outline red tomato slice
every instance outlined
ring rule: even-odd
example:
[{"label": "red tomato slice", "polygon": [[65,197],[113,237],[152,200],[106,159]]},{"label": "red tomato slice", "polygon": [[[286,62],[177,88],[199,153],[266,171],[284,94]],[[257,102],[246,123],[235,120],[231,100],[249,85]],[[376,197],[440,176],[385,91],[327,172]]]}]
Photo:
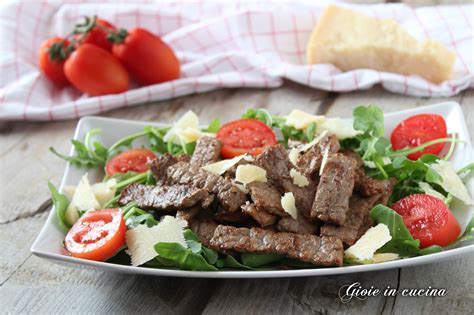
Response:
[{"label": "red tomato slice", "polygon": [[[419,114],[411,117],[401,122],[393,131],[391,137],[391,142],[392,146],[396,151],[407,147],[415,147],[432,140],[447,137],[447,130],[446,123],[443,117],[435,114]],[[437,154],[442,151],[446,143],[440,143],[429,146],[425,150],[408,155],[408,158],[412,160],[416,160],[425,154]]]},{"label": "red tomato slice", "polygon": [[277,144],[278,142],[275,134],[271,128],[259,120],[253,119],[241,119],[226,124],[221,127],[217,134],[217,137],[223,144],[221,151],[222,157],[227,158],[233,158],[233,157],[248,153],[255,156],[263,152],[266,148]]},{"label": "red tomato slice", "polygon": [[113,157],[105,166],[105,170],[108,176],[112,176],[117,173],[126,173],[130,171],[141,173],[146,172],[149,168],[148,163],[151,161],[156,159],[156,155],[151,151],[147,149],[131,149]]},{"label": "red tomato slice", "polygon": [[430,195],[422,194],[416,194],[405,197],[391,206],[396,212],[402,216],[404,222],[414,239],[420,240],[420,248],[424,248],[433,245],[445,246],[453,242],[460,235],[461,228],[458,222],[450,210],[443,201]]},{"label": "red tomato slice", "polygon": [[65,240],[65,246],[71,255],[78,258],[100,261],[105,260],[111,257],[125,244],[126,226],[123,218],[122,213],[119,209],[104,209],[84,214],[74,225],[67,234]]}]

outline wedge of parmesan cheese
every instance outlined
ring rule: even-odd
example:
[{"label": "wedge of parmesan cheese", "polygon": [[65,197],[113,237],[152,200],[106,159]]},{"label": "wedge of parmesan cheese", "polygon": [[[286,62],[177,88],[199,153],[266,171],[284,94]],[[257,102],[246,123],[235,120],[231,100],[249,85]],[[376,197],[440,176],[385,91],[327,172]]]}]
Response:
[{"label": "wedge of parmesan cheese", "polygon": [[309,185],[309,181],[306,176],[305,176],[295,169],[293,167],[290,171],[290,176],[293,180],[293,183],[298,186],[301,187],[305,187]]},{"label": "wedge of parmesan cheese", "polygon": [[[112,178],[105,182],[97,183],[90,186],[98,202],[103,206],[111,199],[115,196],[116,189],[113,188],[117,183],[116,179]],[[76,190],[76,186],[68,185],[63,188],[63,193],[71,200]]]},{"label": "wedge of parmesan cheese", "polygon": [[454,169],[452,165],[448,162],[443,160],[439,160],[435,163],[430,165],[431,168],[439,174],[441,178],[441,182],[439,183],[443,188],[445,190],[450,193],[456,198],[460,200],[467,205],[473,205],[474,203],[466,187],[463,183],[461,179]]},{"label": "wedge of parmesan cheese", "polygon": [[209,172],[217,175],[221,175],[238,163],[240,161],[246,157],[248,155],[241,155],[231,159],[227,159],[223,160],[203,166],[202,169],[203,169]]},{"label": "wedge of parmesan cheese", "polygon": [[81,179],[78,184],[75,190],[70,203],[67,208],[65,214],[65,218],[66,222],[72,225],[76,222],[79,217],[79,211],[87,211],[100,209],[101,205],[97,199],[88,180],[87,172]]},{"label": "wedge of parmesan cheese", "polygon": [[316,123],[316,125],[319,125],[325,118],[324,116],[320,116],[312,115],[303,111],[296,109],[295,109],[287,116],[286,125],[291,126],[295,128],[300,130],[305,129],[312,123]]},{"label": "wedge of parmesan cheese", "polygon": [[264,169],[257,166],[248,164],[249,165],[239,165],[236,170],[236,174],[235,181],[236,181],[243,184],[248,184],[255,181],[263,182],[267,182],[266,173]]},{"label": "wedge of parmesan cheese", "polygon": [[345,250],[345,258],[353,258],[361,260],[372,260],[376,251],[392,239],[389,229],[385,224],[380,223],[374,227],[369,228],[363,236],[354,244]]},{"label": "wedge of parmesan cheese", "polygon": [[328,132],[327,130],[323,130],[321,133],[310,142],[304,145],[301,151],[303,152],[308,150],[312,147],[318,143],[325,137]]},{"label": "wedge of parmesan cheese", "polygon": [[378,263],[396,260],[399,259],[399,255],[395,253],[376,253],[375,255],[374,253],[373,260],[372,258],[373,263]]},{"label": "wedge of parmesan cheese", "polygon": [[323,173],[325,166],[326,166],[329,155],[329,147],[326,147],[323,152],[323,154],[321,162],[321,166],[319,170],[319,175],[321,176]]},{"label": "wedge of parmesan cheese", "polygon": [[133,229],[127,231],[126,236],[126,242],[127,248],[126,253],[131,256],[131,261],[133,266],[139,266],[153,259],[158,255],[154,248],[157,243],[164,242],[177,243],[186,248],[188,247],[184,237],[183,230],[187,225],[187,221],[170,216],[165,216],[158,225],[156,225],[150,228],[145,225],[139,225]]},{"label": "wedge of parmesan cheese", "polygon": [[292,164],[296,166],[297,164],[298,159],[300,151],[296,148],[292,148],[289,153],[288,155],[289,159],[292,163]]},{"label": "wedge of parmesan cheese", "polygon": [[343,8],[333,5],[329,5],[319,20],[310,37],[307,47],[307,60],[309,64],[322,63],[331,63],[343,71],[366,68],[408,75],[417,75],[437,84],[450,78],[455,60],[455,54],[439,43],[431,40],[419,41],[412,36],[393,20],[373,18],[349,9]]},{"label": "wedge of parmesan cheese", "polygon": [[286,192],[281,198],[281,204],[284,211],[288,213],[292,218],[296,220],[297,218],[297,209],[295,204],[295,200],[294,196],[292,192]]},{"label": "wedge of parmesan cheese", "polygon": [[442,194],[437,191],[429,184],[425,182],[419,182],[419,187],[423,190],[425,194],[433,196],[439,199],[444,200],[445,198]]}]

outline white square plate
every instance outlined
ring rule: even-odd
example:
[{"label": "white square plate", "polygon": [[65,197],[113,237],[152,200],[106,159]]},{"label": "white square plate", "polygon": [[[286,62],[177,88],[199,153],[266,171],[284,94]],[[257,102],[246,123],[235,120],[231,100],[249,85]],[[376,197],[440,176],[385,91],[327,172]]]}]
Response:
[{"label": "white square plate", "polygon": [[[441,261],[474,252],[474,242],[464,243],[456,247],[439,253],[376,264],[340,267],[293,270],[249,271],[227,271],[205,272],[137,267],[79,259],[69,256],[62,246],[64,235],[57,227],[56,216],[53,208],[44,226],[31,248],[34,254],[51,260],[58,263],[72,264],[72,265],[127,273],[163,276],[222,278],[249,278],[282,277],[313,276],[362,272],[410,266]],[[385,122],[386,136],[388,137],[395,126],[401,121],[415,114],[428,113],[433,113],[441,115],[445,118],[448,128],[448,133],[456,133],[459,139],[465,142],[457,145],[451,161],[457,169],[473,161],[473,153],[468,131],[461,108],[456,102],[446,102],[439,104],[391,113],[385,114]],[[149,125],[154,123],[94,117],[85,117],[80,120],[75,131],[74,139],[82,140],[86,132],[93,128],[102,128],[102,133],[99,138],[107,147],[120,138],[142,130],[145,125]],[[61,185],[60,190],[66,185],[73,185],[77,183],[84,173],[85,169],[79,169],[71,165],[67,165]],[[464,230],[474,211],[474,207],[466,207],[462,209],[458,208],[453,211]],[[102,175],[97,171],[89,171],[89,178],[93,180],[100,180]],[[468,188],[472,195],[474,184],[474,176],[471,176],[468,184]],[[74,153],[73,148],[70,155]]]}]

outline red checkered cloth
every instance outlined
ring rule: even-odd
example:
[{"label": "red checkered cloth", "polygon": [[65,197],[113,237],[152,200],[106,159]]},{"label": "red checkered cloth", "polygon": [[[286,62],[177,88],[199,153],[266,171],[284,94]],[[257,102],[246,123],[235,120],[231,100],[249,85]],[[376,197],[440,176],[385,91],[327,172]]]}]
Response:
[{"label": "red checkered cloth", "polygon": [[[432,84],[421,78],[363,69],[343,73],[330,64],[305,65],[305,47],[311,31],[324,9],[324,5],[311,1],[301,1],[283,2],[201,2],[191,3],[177,2],[108,3],[103,1],[92,3],[24,2],[3,5],[0,10],[0,120],[60,120],[101,113],[112,109],[222,88],[245,87],[279,87],[285,79],[323,90],[340,92],[367,89],[380,82],[385,89],[401,94],[430,97],[452,96],[474,85],[473,5],[412,8],[401,4],[385,5],[353,5],[349,7],[377,17],[394,19],[417,38],[431,38],[437,40],[457,53],[453,79],[438,85]],[[176,52],[182,64],[182,77],[176,81],[144,87],[133,87],[126,93],[96,97],[88,97],[71,87],[59,89],[41,75],[37,67],[37,52],[42,40],[55,35],[66,35],[82,17],[97,15],[120,27],[129,28],[136,26],[144,27],[161,36]]]}]

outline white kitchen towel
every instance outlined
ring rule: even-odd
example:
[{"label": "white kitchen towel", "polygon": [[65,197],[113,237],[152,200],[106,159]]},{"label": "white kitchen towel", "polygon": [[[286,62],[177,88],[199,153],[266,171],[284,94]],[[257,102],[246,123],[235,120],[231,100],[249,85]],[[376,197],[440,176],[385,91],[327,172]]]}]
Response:
[{"label": "white kitchen towel", "polygon": [[[325,3],[301,0],[289,2],[171,2],[109,3],[105,1],[85,3],[37,2],[25,2],[5,4],[0,7],[0,120],[60,120],[101,113],[108,110],[222,88],[245,87],[279,87],[285,79],[323,90],[341,92],[366,89],[380,83],[387,90],[407,95],[431,97],[451,96],[474,85],[473,67],[474,44],[473,18],[474,5],[467,5],[411,8],[403,4],[379,5],[349,5],[354,9],[372,16],[394,19],[411,34],[419,39],[432,38],[444,44],[456,53],[457,57],[452,80],[436,85],[416,76],[407,76],[364,69],[342,72],[331,64],[305,65],[305,47],[311,31],[316,24],[325,7]],[[182,76],[179,80],[145,87],[133,87],[126,93],[90,98],[71,87],[59,89],[42,76],[37,67],[37,53],[39,46],[44,39],[55,35],[66,36],[82,17],[94,15],[107,19],[118,27],[129,28],[137,26],[143,27],[161,36],[177,53],[182,65]],[[252,106],[243,99],[242,104]]]}]

